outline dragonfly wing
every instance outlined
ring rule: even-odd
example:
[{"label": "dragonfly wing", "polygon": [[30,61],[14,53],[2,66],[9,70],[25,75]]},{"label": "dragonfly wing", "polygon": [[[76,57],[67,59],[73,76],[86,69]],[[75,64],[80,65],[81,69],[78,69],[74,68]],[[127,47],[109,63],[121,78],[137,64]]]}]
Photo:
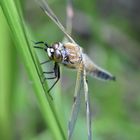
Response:
[{"label": "dragonfly wing", "polygon": [[47,1],[43,0],[36,0],[39,4],[41,8],[49,17],[60,29],[68,38],[71,42],[76,44],[76,43],[71,36],[67,33],[65,29],[61,23],[58,19],[57,17],[51,9],[48,4]]},{"label": "dragonfly wing", "polygon": [[92,140],[92,136],[91,125],[91,116],[90,105],[90,101],[88,91],[88,87],[86,77],[86,72],[85,67],[83,71],[83,76],[84,90],[85,97],[86,111],[87,124],[88,134],[88,140]]},{"label": "dragonfly wing", "polygon": [[81,62],[80,66],[81,65],[78,70],[77,75],[75,90],[74,98],[74,102],[72,108],[70,119],[68,125],[68,140],[70,140],[73,132],[74,128],[77,118],[80,107],[81,101],[81,90],[83,85],[83,81],[82,76],[83,78],[82,73],[83,75],[82,69],[83,67]]}]

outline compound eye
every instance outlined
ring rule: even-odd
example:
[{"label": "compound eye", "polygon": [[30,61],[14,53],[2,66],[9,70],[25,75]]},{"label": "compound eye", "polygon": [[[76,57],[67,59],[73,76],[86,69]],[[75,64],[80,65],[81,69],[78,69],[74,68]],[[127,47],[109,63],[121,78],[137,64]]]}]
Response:
[{"label": "compound eye", "polygon": [[57,43],[55,43],[53,47],[55,50],[59,48],[59,44]]},{"label": "compound eye", "polygon": [[54,56],[56,61],[61,61],[61,55],[60,51],[56,50]]}]

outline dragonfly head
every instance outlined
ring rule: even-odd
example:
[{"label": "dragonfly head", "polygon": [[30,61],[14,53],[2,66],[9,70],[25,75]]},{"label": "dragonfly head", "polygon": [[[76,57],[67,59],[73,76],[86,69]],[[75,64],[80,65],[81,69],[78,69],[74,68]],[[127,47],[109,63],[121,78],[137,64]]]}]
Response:
[{"label": "dragonfly head", "polygon": [[58,43],[54,43],[54,44],[47,48],[48,55],[50,59],[55,61],[56,62],[61,62],[63,58],[62,56],[63,44],[59,42]]}]

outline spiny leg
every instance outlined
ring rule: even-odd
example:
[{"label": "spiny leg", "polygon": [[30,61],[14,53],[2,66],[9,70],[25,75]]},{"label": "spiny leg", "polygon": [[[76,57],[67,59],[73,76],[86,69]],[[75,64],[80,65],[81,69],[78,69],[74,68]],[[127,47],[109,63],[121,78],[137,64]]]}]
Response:
[{"label": "spiny leg", "polygon": [[[53,79],[57,79],[56,80],[49,90],[48,89],[48,94],[52,88],[53,88],[60,78],[60,71],[59,66],[55,61],[54,70],[55,71],[47,72],[43,72],[41,76],[43,76],[45,74],[50,74],[54,73],[56,75],[54,77],[46,78],[43,79],[42,84],[44,84],[47,79],[51,79],[49,80]],[[47,47],[48,47],[47,43],[45,43],[42,41],[34,43],[37,44],[43,44]],[[44,49],[46,52],[46,48],[45,48],[38,46],[34,46],[35,48]],[[46,61],[40,63],[43,64],[50,62],[52,60],[48,60]]]},{"label": "spiny leg", "polygon": [[86,71],[84,68],[83,75],[84,89],[85,97],[86,111],[87,124],[88,134],[88,140],[92,140],[91,124],[91,116],[90,105],[90,101],[88,91],[88,86],[86,76]]},{"label": "spiny leg", "polygon": [[42,41],[37,41],[39,42],[35,42],[35,44],[44,44],[44,42]]},{"label": "spiny leg", "polygon": [[53,77],[45,78],[47,77],[45,77],[42,82],[42,84],[44,84],[46,80],[50,80],[58,78],[55,76]]},{"label": "spiny leg", "polygon": [[51,90],[56,84],[59,80],[60,78],[60,69],[58,63],[55,62],[54,67],[54,71],[48,72],[43,72],[44,75],[45,73],[48,74],[54,73],[56,75],[54,77],[46,78],[45,77],[42,83],[44,84],[44,82],[48,79],[52,80],[50,79],[56,79],[56,80],[53,84],[48,91],[48,94]]},{"label": "spiny leg", "polygon": [[36,46],[33,47],[36,48],[42,49],[46,51],[47,51],[46,47],[47,49],[49,47],[47,43],[42,41],[37,41],[39,42],[35,42],[34,41],[35,45],[41,44],[45,45],[45,49],[44,47]]},{"label": "spiny leg", "polygon": [[51,72],[45,72],[41,73],[44,75],[45,74],[51,74],[55,72],[53,71],[49,71]]},{"label": "spiny leg", "polygon": [[34,46],[34,48],[36,48],[44,50],[45,48],[38,46]]},{"label": "spiny leg", "polygon": [[47,47],[49,47],[47,43],[42,41],[37,41],[39,42],[35,42],[35,44],[43,44]]},{"label": "spiny leg", "polygon": [[[47,72],[43,72],[41,76],[43,76],[45,74],[50,74],[54,73],[56,75],[54,77],[46,78],[43,79],[42,84],[44,84],[47,79],[56,79],[56,80],[49,90],[48,89],[48,94],[50,91],[58,81],[60,78],[60,74],[59,65],[56,63],[55,62],[54,71]],[[36,45],[41,44],[45,45],[46,48],[39,46],[34,46],[34,48],[42,49],[43,50],[47,52],[47,48],[49,47],[47,43],[42,41],[38,41],[40,42],[35,42]],[[49,62],[51,62],[51,60],[46,60],[48,61],[44,61],[40,63],[41,65],[45,64]],[[53,97],[49,94],[51,98]]]},{"label": "spiny leg", "polygon": [[58,63],[55,62],[54,69],[54,75],[55,73],[56,80],[49,90],[48,89],[48,94],[51,90],[56,84],[59,80],[60,78],[60,69]]},{"label": "spiny leg", "polygon": [[45,64],[49,62],[51,62],[51,60],[46,60],[48,61],[44,61],[40,63],[41,65]]},{"label": "spiny leg", "polygon": [[[34,48],[40,49],[44,49],[42,50],[47,51],[46,48],[45,48],[38,46],[34,46]],[[45,64],[49,62],[51,62],[50,58],[49,60],[44,61],[40,63],[41,65]],[[42,41],[38,42],[35,42],[35,44],[41,44],[42,43],[48,47],[48,45]]]},{"label": "spiny leg", "polygon": [[[45,44],[44,43],[43,41],[37,41],[39,42],[34,42],[35,45],[41,44]],[[45,49],[44,47],[36,46],[34,46],[34,48]]]},{"label": "spiny leg", "polygon": [[[51,72],[42,72],[41,77],[45,74],[54,74],[54,71],[49,71]],[[43,81],[44,81],[43,83],[42,81],[43,85],[45,81],[45,80],[50,79],[45,77]],[[51,77],[51,79],[55,79],[57,77]]]}]

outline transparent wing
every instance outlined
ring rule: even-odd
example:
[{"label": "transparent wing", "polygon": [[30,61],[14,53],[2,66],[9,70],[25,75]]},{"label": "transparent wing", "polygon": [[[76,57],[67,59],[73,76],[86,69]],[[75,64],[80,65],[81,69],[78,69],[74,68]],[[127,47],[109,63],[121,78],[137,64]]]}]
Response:
[{"label": "transparent wing", "polygon": [[90,105],[90,101],[88,93],[88,87],[86,77],[86,72],[85,67],[83,71],[83,76],[84,90],[85,97],[86,111],[87,124],[88,134],[88,140],[92,140],[92,136],[91,125],[91,114]]},{"label": "transparent wing", "polygon": [[71,35],[72,29],[72,19],[74,15],[73,7],[72,2],[72,0],[67,0],[66,13],[67,14],[66,18],[67,16],[66,21],[66,28],[67,34],[68,32],[70,36]]},{"label": "transparent wing", "polygon": [[83,73],[82,71],[83,67],[83,64],[81,63],[77,73],[76,85],[75,87],[74,102],[72,108],[70,119],[68,125],[68,140],[70,140],[73,132],[74,128],[77,118],[80,107],[81,101],[81,90],[83,86],[83,77],[82,79],[83,75],[82,77]]},{"label": "transparent wing", "polygon": [[58,19],[57,17],[51,9],[48,4],[47,1],[43,0],[36,0],[39,4],[42,9],[50,18],[60,29],[68,38],[71,42],[76,44],[76,43],[71,36],[67,33],[65,29],[61,23]]},{"label": "transparent wing", "polygon": [[[66,30],[69,35],[71,35],[72,29],[72,19],[74,15],[73,7],[72,2],[72,0],[67,0],[66,11]],[[68,42],[68,38],[65,36],[63,40],[63,42]]]}]

